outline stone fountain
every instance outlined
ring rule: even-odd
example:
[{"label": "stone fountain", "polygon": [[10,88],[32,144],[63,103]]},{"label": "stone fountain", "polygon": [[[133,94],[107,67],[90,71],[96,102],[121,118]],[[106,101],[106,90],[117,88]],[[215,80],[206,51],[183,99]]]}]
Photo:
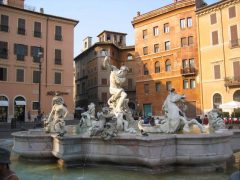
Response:
[{"label": "stone fountain", "polygon": [[[174,89],[171,90],[164,103],[163,108],[165,115],[160,124],[145,125],[142,120],[138,121],[134,121],[128,105],[127,95],[122,87],[123,83],[126,81],[127,67],[123,66],[119,69],[109,63],[108,56],[104,60],[103,66],[110,71],[110,92],[111,96],[108,102],[108,107],[103,107],[102,111],[96,113],[94,104],[90,103],[86,112],[82,113],[82,118],[77,126],[73,128],[76,133],[70,133],[69,127],[65,126],[64,119],[67,113],[67,109],[63,104],[63,98],[59,96],[54,97],[52,110],[47,120],[45,120],[45,129],[33,130],[13,133],[14,139],[14,143],[13,150],[20,155],[20,157],[32,160],[52,159],[57,160],[59,164],[65,167],[80,166],[84,164],[106,164],[147,168],[154,172],[161,172],[172,171],[178,169],[182,171],[203,172],[214,171],[219,168],[224,168],[227,161],[233,156],[233,152],[240,151],[240,146],[239,142],[240,136],[240,131],[236,130],[232,131],[225,129],[224,124],[222,119],[218,117],[218,112],[214,110],[209,113],[209,127],[204,127],[194,119],[189,120],[176,104],[179,101],[184,102],[185,96],[176,94]],[[196,134],[192,133],[192,128],[197,128],[202,133]]]}]

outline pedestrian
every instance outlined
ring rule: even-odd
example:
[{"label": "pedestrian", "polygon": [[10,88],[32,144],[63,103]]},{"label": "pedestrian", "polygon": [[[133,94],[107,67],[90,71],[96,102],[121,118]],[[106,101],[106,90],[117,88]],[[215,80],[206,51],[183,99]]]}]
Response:
[{"label": "pedestrian", "polygon": [[0,148],[0,180],[19,180],[19,179],[15,173],[11,170],[9,166],[10,162],[10,151],[6,150],[8,149]]}]

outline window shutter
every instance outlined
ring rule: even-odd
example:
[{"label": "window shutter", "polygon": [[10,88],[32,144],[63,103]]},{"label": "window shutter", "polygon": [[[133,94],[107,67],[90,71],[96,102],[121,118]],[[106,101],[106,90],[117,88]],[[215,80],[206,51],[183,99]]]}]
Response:
[{"label": "window shutter", "polygon": [[211,13],[210,18],[211,24],[215,24],[217,22],[216,13],[212,14]]},{"label": "window shutter", "polygon": [[237,25],[232,26],[230,27],[231,35],[231,40],[234,41],[238,39],[237,29]]},{"label": "window shutter", "polygon": [[234,62],[233,63],[233,67],[234,75],[234,79],[238,79],[239,81],[240,77],[240,61],[236,61]]},{"label": "window shutter", "polygon": [[218,44],[218,31],[214,31],[213,33],[212,31],[212,45],[214,45]]},{"label": "window shutter", "polygon": [[229,18],[231,18],[236,17],[236,13],[235,6],[231,7],[229,9]]},{"label": "window shutter", "polygon": [[220,79],[221,78],[220,73],[220,65],[214,65],[214,73],[215,79]]}]

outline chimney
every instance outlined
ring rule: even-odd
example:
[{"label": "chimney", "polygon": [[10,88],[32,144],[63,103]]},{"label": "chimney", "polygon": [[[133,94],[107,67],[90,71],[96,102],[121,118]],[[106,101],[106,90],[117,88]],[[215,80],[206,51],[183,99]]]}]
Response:
[{"label": "chimney", "polygon": [[42,8],[40,8],[40,13],[44,14],[44,9]]},{"label": "chimney", "polygon": [[83,41],[83,51],[87,49],[92,46],[92,37],[88,37],[90,36],[86,37]]},{"label": "chimney", "polygon": [[8,6],[11,6],[19,8],[24,9],[24,0],[8,0],[7,3]]},{"label": "chimney", "polygon": [[207,6],[207,3],[203,0],[195,0],[196,9],[198,9],[202,7]]}]

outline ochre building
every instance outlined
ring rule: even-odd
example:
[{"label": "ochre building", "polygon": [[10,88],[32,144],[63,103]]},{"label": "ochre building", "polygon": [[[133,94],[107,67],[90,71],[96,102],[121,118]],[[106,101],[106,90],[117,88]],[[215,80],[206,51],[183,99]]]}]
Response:
[{"label": "ochre building", "polygon": [[195,117],[201,113],[199,68],[196,17],[195,8],[195,1],[191,0],[184,0],[180,1],[175,1],[171,4],[141,15],[139,11],[137,15],[133,20],[132,24],[135,30],[135,45],[136,61],[140,66],[136,82],[136,93],[138,110],[144,115],[146,115],[150,113],[154,115],[163,115],[162,106],[164,101],[167,96],[170,89],[175,88],[176,92],[180,94],[185,94],[188,107],[186,112],[188,117]]},{"label": "ochre building", "polygon": [[201,8],[196,11],[197,15],[199,39],[199,54],[201,70],[202,94],[202,107],[205,113],[213,108],[218,108],[220,104],[235,100],[236,101],[240,101],[240,31],[240,0],[223,0],[216,3]]},{"label": "ochre building", "polygon": [[[0,122],[10,122],[13,117],[17,117],[21,114],[21,121],[32,121],[40,109],[45,115],[51,112],[53,94],[57,92],[63,95],[66,104],[70,115],[73,114],[73,54],[73,50],[74,28],[78,21],[61,17],[45,14],[42,7],[38,13],[33,9],[24,7],[24,0],[10,0],[6,1],[1,1],[0,8]],[[41,105],[39,109],[39,101]]]}]

